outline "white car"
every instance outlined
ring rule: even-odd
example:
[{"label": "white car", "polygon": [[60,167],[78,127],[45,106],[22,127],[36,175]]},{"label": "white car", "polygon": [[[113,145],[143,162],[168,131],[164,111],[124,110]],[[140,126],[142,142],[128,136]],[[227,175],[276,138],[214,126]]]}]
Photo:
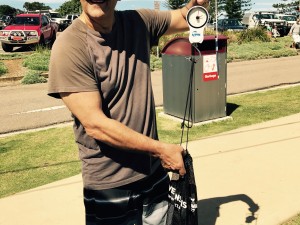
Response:
[{"label": "white car", "polygon": [[77,19],[79,16],[80,15],[74,14],[69,14],[65,16],[65,18],[71,21],[72,24],[73,20]]},{"label": "white car", "polygon": [[58,12],[54,12],[53,11],[49,12],[49,13],[51,17],[51,21],[54,22],[58,23],[59,31],[63,31],[65,29],[70,25],[71,21],[69,19],[63,18]]},{"label": "white car", "polygon": [[288,29],[286,34],[288,34],[288,33],[290,29],[293,25],[294,24],[296,23],[297,18],[298,17],[294,15],[280,14],[275,14],[275,18],[282,19],[280,20],[284,20],[288,23],[287,24]]},{"label": "white car", "polygon": [[286,35],[288,31],[287,21],[277,18],[274,13],[270,12],[263,12],[259,11],[261,12],[251,12],[245,13],[243,17],[242,22],[247,28],[253,28],[258,26],[262,26],[266,27],[268,26],[272,27],[272,28],[276,26],[278,31],[282,37],[283,36]]}]

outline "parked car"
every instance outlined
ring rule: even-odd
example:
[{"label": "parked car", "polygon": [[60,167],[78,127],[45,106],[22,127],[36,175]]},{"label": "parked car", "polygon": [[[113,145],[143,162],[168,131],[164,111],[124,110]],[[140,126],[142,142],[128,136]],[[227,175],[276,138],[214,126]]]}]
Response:
[{"label": "parked car", "polygon": [[4,15],[0,17],[0,30],[4,29],[7,25],[13,16],[11,15]]},{"label": "parked car", "polygon": [[280,14],[275,14],[275,18],[282,19],[280,20],[285,20],[287,23],[287,27],[285,35],[287,35],[288,34],[290,30],[294,23],[295,25],[297,18],[298,17],[294,15]]},{"label": "parked car", "polygon": [[8,25],[4,29],[0,31],[0,40],[2,45],[2,49],[7,52],[11,52],[14,47],[35,44],[40,44],[44,45],[47,44],[51,44],[55,41],[57,32],[58,32],[58,27],[56,23],[50,21],[48,17],[44,15],[40,14],[20,14],[13,18],[12,18]]},{"label": "parked car", "polygon": [[62,31],[68,27],[71,21],[68,19],[61,16],[60,13],[52,10],[36,10],[34,11],[27,11],[27,13],[38,13],[44,15],[48,17],[50,21],[57,23],[58,29],[60,31]]},{"label": "parked car", "polygon": [[5,23],[8,24],[6,23],[10,23],[9,22],[13,17],[13,15],[3,15],[0,19],[1,20]]},{"label": "parked car", "polygon": [[6,25],[4,21],[0,19],[0,30],[4,29]]},{"label": "parked car", "polygon": [[287,23],[285,20],[277,18],[273,12],[264,12],[260,11],[258,12],[249,12],[245,13],[243,17],[242,22],[247,28],[253,28],[258,26],[267,27],[269,26],[273,28],[274,27],[276,26],[278,31],[282,37],[283,36],[286,35],[288,28]]},{"label": "parked car", "polygon": [[72,21],[78,18],[80,16],[76,14],[69,14],[65,16],[65,20],[66,19],[70,20],[70,23],[74,22]]},{"label": "parked car", "polygon": [[217,24],[218,26],[218,31],[222,31],[220,32],[227,31],[242,31],[246,29],[246,27],[237,19],[219,19]]},{"label": "parked car", "polygon": [[72,21],[68,19],[63,17],[57,12],[50,11],[49,13],[51,18],[52,23],[53,22],[56,22],[58,25],[58,30],[61,31],[65,30],[70,24],[71,22]]}]

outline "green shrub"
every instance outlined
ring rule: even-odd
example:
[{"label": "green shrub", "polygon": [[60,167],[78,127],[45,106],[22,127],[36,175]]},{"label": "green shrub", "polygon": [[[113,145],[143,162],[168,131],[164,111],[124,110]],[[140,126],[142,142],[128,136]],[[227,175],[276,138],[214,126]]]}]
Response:
[{"label": "green shrub", "polygon": [[29,84],[42,83],[46,83],[47,81],[47,79],[42,76],[41,77],[41,72],[39,71],[29,71],[23,78],[21,81],[22,84]]},{"label": "green shrub", "polygon": [[157,57],[158,56],[151,55],[150,62],[150,67],[151,71],[159,70],[162,69],[162,62],[161,58]]},{"label": "green shrub", "polygon": [[23,63],[23,66],[28,68],[31,70],[44,71],[48,71],[49,67],[48,68],[50,57],[50,53],[52,52],[48,49],[39,49],[38,51],[26,57]]},{"label": "green shrub", "polygon": [[[297,51],[294,49],[288,47],[288,43],[285,39],[285,37],[283,38],[277,38],[277,42],[256,42],[254,43],[252,42],[240,44],[236,43],[231,43],[228,47],[227,58],[227,62],[230,62],[234,60],[250,60],[270,58],[275,58],[282,57],[293,56],[297,55]],[[289,38],[288,36],[287,39]]]},{"label": "green shrub", "polygon": [[[267,35],[266,31],[262,28],[256,28],[252,29],[248,29],[243,31],[229,31],[219,32],[218,35],[223,35],[227,37],[227,44],[229,45],[232,43],[239,43],[239,44],[251,42],[253,41],[258,42],[270,42],[271,40],[269,36]],[[205,31],[205,35],[216,35],[216,33],[213,29],[209,29]]]},{"label": "green shrub", "polygon": [[[227,41],[228,46],[231,43],[238,43],[240,38],[240,36],[244,33],[241,31],[225,31],[223,32],[218,32],[218,35],[223,35],[227,37],[228,38]],[[214,29],[210,28],[205,30],[205,35],[211,35],[215,36],[216,35],[216,31]]]},{"label": "green shrub", "polygon": [[8,72],[8,70],[4,63],[2,62],[0,62],[0,76]]},{"label": "green shrub", "polygon": [[232,43],[238,43],[239,41],[239,39],[241,32],[230,31],[226,31],[221,34],[225,35],[228,39],[227,40],[227,45],[230,45]]},{"label": "green shrub", "polygon": [[246,43],[254,41],[257,42],[270,42],[271,40],[271,39],[268,35],[265,29],[260,27],[256,27],[258,28],[247,29],[240,33],[238,42],[241,43]]},{"label": "green shrub", "polygon": [[47,47],[39,44],[34,47],[36,48],[34,48],[36,53],[44,54],[44,52],[49,52],[50,50],[51,49]]},{"label": "green shrub", "polygon": [[205,35],[211,35],[215,36],[216,34],[216,30],[215,32],[214,28],[209,28],[211,27],[207,28],[206,28],[204,32]]}]

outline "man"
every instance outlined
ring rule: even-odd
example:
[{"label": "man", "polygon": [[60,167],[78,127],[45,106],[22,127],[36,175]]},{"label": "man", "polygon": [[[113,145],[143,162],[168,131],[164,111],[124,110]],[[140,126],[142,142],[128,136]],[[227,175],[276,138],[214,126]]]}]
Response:
[{"label": "man", "polygon": [[296,47],[296,44],[299,43],[300,43],[300,20],[299,17],[296,21],[296,23],[294,23],[289,32],[289,35],[291,35],[293,39],[293,41],[294,41],[292,46],[295,47]]},{"label": "man", "polygon": [[165,224],[167,205],[167,197],[169,178],[165,170],[177,170],[182,176],[186,173],[182,157],[183,149],[179,146],[158,141],[155,114],[155,106],[152,91],[149,63],[151,47],[157,44],[160,37],[165,34],[170,34],[187,30],[188,26],[185,20],[188,9],[198,4],[208,6],[208,0],[193,0],[181,9],[163,12],[151,10],[132,10],[119,12],[114,9],[118,0],[81,0],[82,12],[80,18],[74,21],[71,26],[60,35],[54,44],[51,55],[49,77],[49,95],[54,97],[61,98],[74,116],[74,129],[75,139],[79,148],[79,154],[82,161],[82,171],[84,187],[84,200],[86,212],[86,225],[92,225],[96,224],[115,225]]}]

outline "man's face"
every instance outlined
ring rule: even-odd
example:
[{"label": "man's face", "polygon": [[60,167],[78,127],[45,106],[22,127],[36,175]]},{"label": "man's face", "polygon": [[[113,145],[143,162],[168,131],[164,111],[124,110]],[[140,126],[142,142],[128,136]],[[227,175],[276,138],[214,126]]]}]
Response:
[{"label": "man's face", "polygon": [[94,19],[101,18],[109,17],[113,15],[117,1],[118,0],[80,0],[81,2],[82,8],[85,14]]}]

